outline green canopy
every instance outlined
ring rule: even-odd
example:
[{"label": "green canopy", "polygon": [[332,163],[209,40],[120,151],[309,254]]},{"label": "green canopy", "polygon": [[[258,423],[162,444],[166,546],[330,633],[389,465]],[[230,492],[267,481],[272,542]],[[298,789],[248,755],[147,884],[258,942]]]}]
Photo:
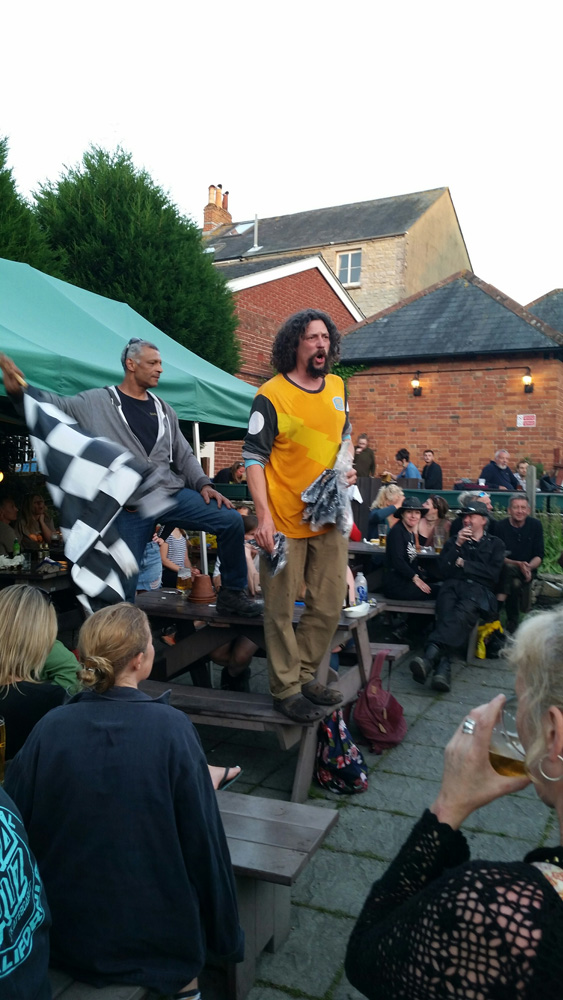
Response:
[{"label": "green canopy", "polygon": [[[125,304],[90,292],[45,274],[25,264],[0,259],[0,350],[13,358],[32,385],[64,395],[72,395],[83,390],[121,382],[120,353],[130,337],[138,337],[154,343],[161,352],[164,370],[156,392],[174,408],[188,435],[190,430],[183,422],[199,422],[201,438],[206,441],[242,438],[256,389],[207,362],[174,341]],[[0,380],[0,415],[10,418],[14,413]]]}]

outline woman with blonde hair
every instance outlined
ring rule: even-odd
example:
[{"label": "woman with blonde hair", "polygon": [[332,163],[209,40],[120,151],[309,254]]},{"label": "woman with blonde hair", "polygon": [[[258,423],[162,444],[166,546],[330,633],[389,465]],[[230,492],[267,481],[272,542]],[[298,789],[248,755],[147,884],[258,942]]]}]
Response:
[{"label": "woman with blonde hair", "polygon": [[99,987],[114,983],[130,984],[192,1000],[199,997],[197,978],[203,966],[207,949],[236,961],[242,958],[242,933],[239,927],[235,887],[228,849],[213,787],[197,733],[187,715],[169,706],[167,694],[154,700],[137,687],[150,673],[155,653],[146,614],[131,604],[117,604],[97,612],[82,625],[78,646],[86,689],[42,720],[35,728],[8,772],[10,794],[20,809],[45,886],[52,914],[51,961],[78,979]]},{"label": "woman with blonde hair", "polygon": [[[370,1000],[452,1000],[471,997],[480,1000],[561,1000],[563,973],[563,668],[563,610],[529,616],[520,627],[507,655],[516,672],[516,727],[527,777],[506,777],[494,770],[488,755],[492,733],[506,702],[503,694],[469,712],[446,747],[441,789],[432,805],[424,813],[386,873],[372,887],[347,947],[346,972],[351,983]],[[555,811],[558,828],[554,833],[559,846],[546,846],[529,852],[523,861],[469,861],[469,847],[459,827],[476,811],[509,793],[522,791],[532,780],[538,797]],[[519,799],[522,816],[534,810],[533,796]]]},{"label": "woman with blonde hair", "polygon": [[394,483],[390,483],[382,486],[378,492],[376,498],[371,506],[368,527],[368,538],[378,537],[378,528],[386,519],[390,530],[396,524],[395,511],[402,506],[404,499],[404,493],[400,486]]},{"label": "woman with blonde hair", "polygon": [[46,660],[55,642],[57,634],[57,620],[55,611],[47,594],[37,588],[25,585],[14,585],[0,591],[0,716],[4,717],[6,729],[6,759],[10,759],[17,753],[38,720],[53,708],[62,704],[65,697],[65,689],[56,683],[41,683],[40,676]]}]

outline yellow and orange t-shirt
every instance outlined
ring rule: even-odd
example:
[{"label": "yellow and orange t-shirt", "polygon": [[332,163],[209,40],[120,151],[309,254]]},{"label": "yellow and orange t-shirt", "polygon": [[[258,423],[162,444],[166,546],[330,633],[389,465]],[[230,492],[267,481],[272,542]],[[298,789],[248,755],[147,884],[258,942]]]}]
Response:
[{"label": "yellow and orange t-shirt", "polygon": [[268,495],[268,503],[276,528],[288,537],[299,538],[315,535],[308,524],[301,523],[304,504],[300,494],[327,468],[332,468],[342,441],[350,434],[344,384],[339,376],[328,374],[318,390],[306,390],[290,381],[287,376],[277,375],[258,389],[253,404],[243,450],[245,460],[258,462],[264,466]]}]

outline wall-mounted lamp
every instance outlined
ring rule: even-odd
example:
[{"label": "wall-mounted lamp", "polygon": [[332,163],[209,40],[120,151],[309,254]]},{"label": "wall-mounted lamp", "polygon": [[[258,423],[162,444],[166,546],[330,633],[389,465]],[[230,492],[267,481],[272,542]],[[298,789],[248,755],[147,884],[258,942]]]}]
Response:
[{"label": "wall-mounted lamp", "polygon": [[531,368],[527,367],[526,372],[522,378],[525,393],[532,393],[534,388],[532,380]]},{"label": "wall-mounted lamp", "polygon": [[411,386],[413,389],[413,396],[421,396],[422,392],[422,388],[420,384],[420,371],[416,371],[414,375],[411,380]]}]

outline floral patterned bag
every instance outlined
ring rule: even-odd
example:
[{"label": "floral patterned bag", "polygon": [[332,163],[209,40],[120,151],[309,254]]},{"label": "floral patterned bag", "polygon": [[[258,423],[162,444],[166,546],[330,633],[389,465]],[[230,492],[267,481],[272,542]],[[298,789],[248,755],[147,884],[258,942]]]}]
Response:
[{"label": "floral patterned bag", "polygon": [[319,723],[315,776],[319,784],[324,788],[336,794],[356,794],[367,790],[368,786],[367,769],[360,751],[354,743],[343,718],[342,710],[338,709]]}]

